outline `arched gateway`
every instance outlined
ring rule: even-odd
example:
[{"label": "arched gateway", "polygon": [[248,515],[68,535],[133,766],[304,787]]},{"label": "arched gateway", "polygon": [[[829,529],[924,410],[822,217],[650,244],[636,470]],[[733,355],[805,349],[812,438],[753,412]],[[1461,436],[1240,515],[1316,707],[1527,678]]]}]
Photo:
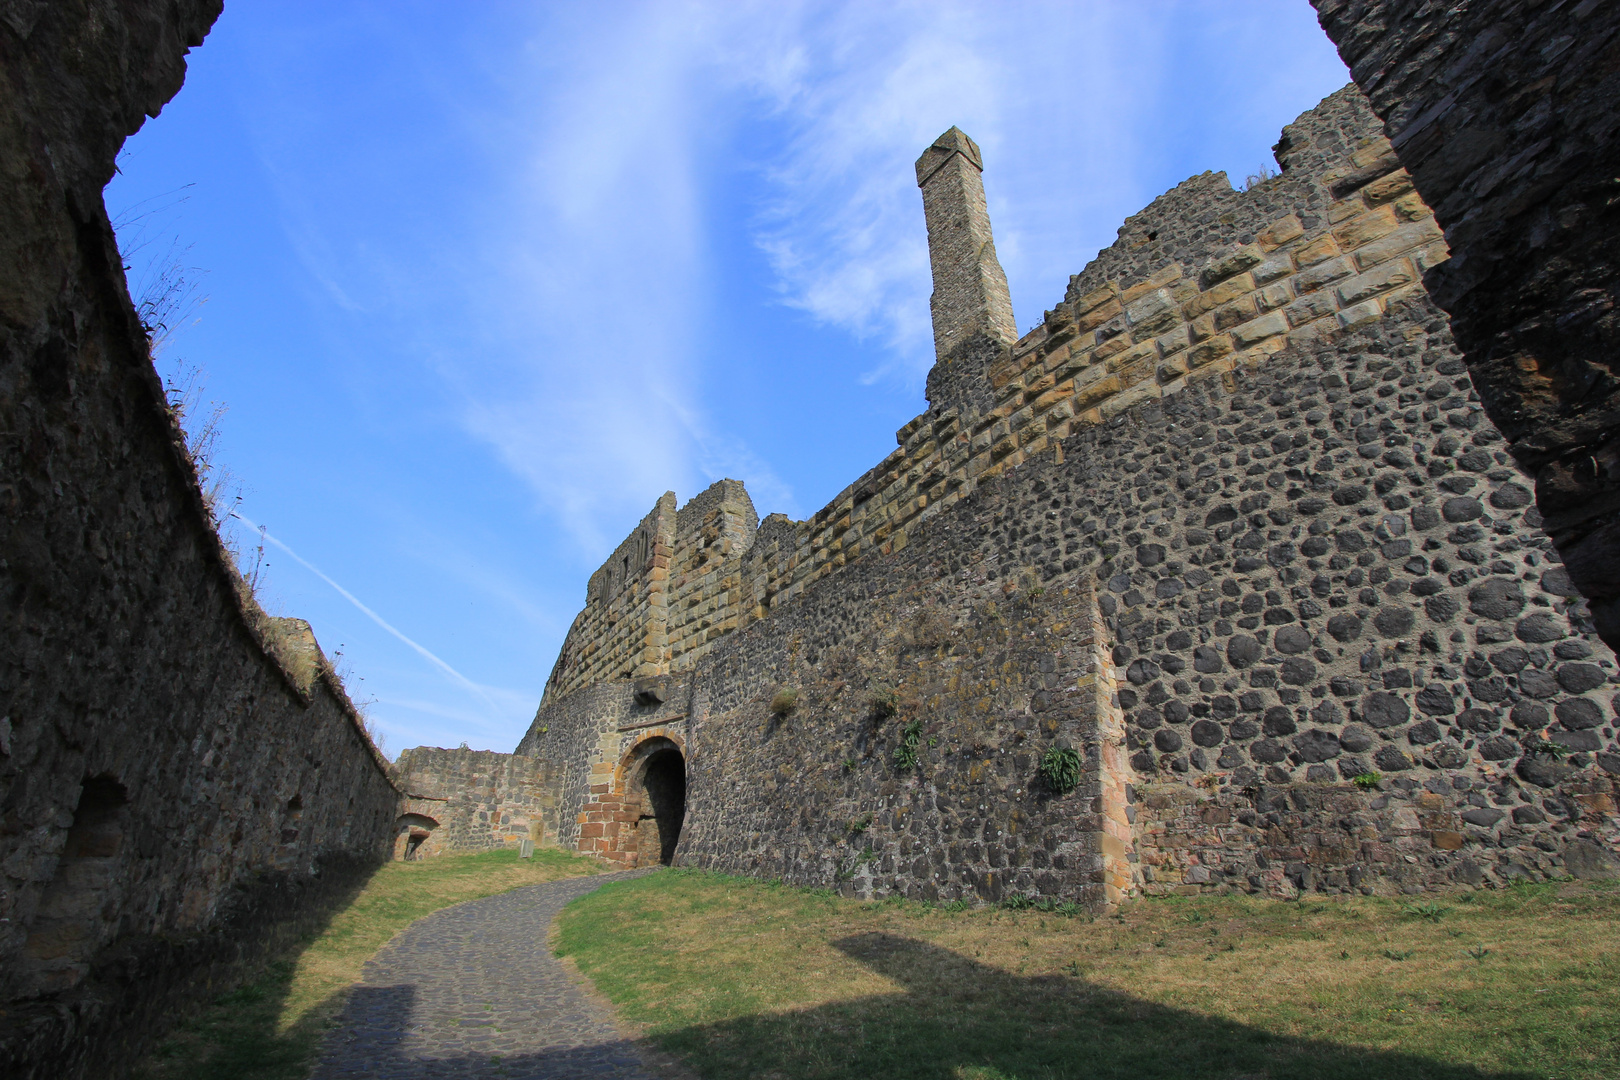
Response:
[{"label": "arched gateway", "polygon": [[666,730],[648,733],[623,752],[612,771],[611,781],[600,784],[577,817],[580,827],[576,850],[628,867],[670,864],[673,860],[685,814],[686,794],[686,752],[679,735]]},{"label": "arched gateway", "polygon": [[684,818],[686,787],[685,760],[680,748],[672,739],[654,735],[639,742],[626,755],[619,771],[623,783],[625,809],[633,816],[628,833],[621,833],[621,849],[636,865],[671,864]]}]

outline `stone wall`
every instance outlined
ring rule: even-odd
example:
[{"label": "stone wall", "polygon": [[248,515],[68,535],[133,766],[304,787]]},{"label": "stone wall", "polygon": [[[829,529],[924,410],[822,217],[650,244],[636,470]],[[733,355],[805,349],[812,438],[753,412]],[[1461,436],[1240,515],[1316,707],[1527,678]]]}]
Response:
[{"label": "stone wall", "polygon": [[0,990],[0,1073],[16,1077],[117,1076],[168,1017],[271,925],[331,900],[388,854],[398,797],[341,684],[301,623],[266,618],[245,594],[212,525],[129,297],[101,195],[123,140],[179,90],[187,48],[198,45],[219,11],[218,2],[15,4],[0,21],[0,63],[8,81],[0,112],[0,619]]},{"label": "stone wall", "polygon": [[395,782],[406,797],[395,837],[394,856],[416,858],[447,852],[472,852],[517,846],[524,838],[539,843],[556,837],[555,824],[548,834],[543,825],[548,810],[555,821],[554,798],[545,762],[530,756],[463,749],[420,747],[402,752],[394,764]]},{"label": "stone wall", "polygon": [[[1487,417],[1420,275],[1447,260],[1446,244],[1359,92],[1347,87],[1285,129],[1276,152],[1283,174],[1239,193],[1218,173],[1192,178],[1131,218],[1039,326],[988,364],[982,412],[941,401],[897,433],[901,448],[805,523],[771,515],[729,561],[704,568],[708,619],[724,633],[686,663],[670,661],[669,695],[650,702],[637,680],[549,694],[520,750],[559,763],[564,839],[633,863],[644,809],[633,786],[639,747],[662,738],[686,755],[690,786],[679,861],[869,894],[996,898],[1017,890],[1105,905],[1136,891],[1239,889],[1285,896],[1302,888],[1402,892],[1614,868],[1615,664],[1531,505],[1530,482]],[[1068,746],[1083,760],[1080,786],[1061,795],[1037,776],[1044,754]],[[672,611],[699,578],[671,573],[667,591]]]},{"label": "stone wall", "polygon": [[1620,645],[1620,398],[1620,266],[1614,253],[1620,246],[1620,108],[1620,5],[1594,0],[1478,0],[1464,4],[1419,3],[1406,0],[1314,0],[1321,22],[1384,123],[1396,153],[1445,230],[1455,258],[1432,268],[1425,279],[1437,303],[1446,311],[1488,415],[1507,438],[1512,455],[1534,476],[1538,507],[1578,589],[1593,600],[1597,625],[1611,645]]},{"label": "stone wall", "polygon": [[[865,555],[904,548],[911,528],[971,493],[977,484],[1061,443],[1069,434],[1202,380],[1266,363],[1270,354],[1380,317],[1386,306],[1421,291],[1418,274],[1446,258],[1442,235],[1391,153],[1361,95],[1347,87],[1285,129],[1277,151],[1282,174],[1244,193],[1233,190],[1223,174],[1205,174],[1181,184],[1125,223],[1118,242],[1071,281],[1065,297],[1036,329],[982,368],[984,411],[969,414],[941,402],[897,431],[898,449],[804,523],[776,516],[750,537],[753,507],[735,481],[722,481],[730,506],[708,508],[734,524],[711,527],[720,543],[697,557],[678,541],[667,571],[653,560],[646,587],[671,614],[699,609],[701,620],[670,630],[662,648],[647,647],[646,621],[629,615],[630,608],[590,599],[566,641],[547,690],[565,692],[604,679],[692,670],[714,641],[800,595],[809,584]],[[619,658],[617,668],[583,660],[598,655]]]}]

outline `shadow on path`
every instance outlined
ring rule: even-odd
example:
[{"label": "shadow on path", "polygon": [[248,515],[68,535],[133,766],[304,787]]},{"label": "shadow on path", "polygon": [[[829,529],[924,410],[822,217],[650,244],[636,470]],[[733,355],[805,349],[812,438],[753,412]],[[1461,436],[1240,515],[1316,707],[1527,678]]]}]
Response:
[{"label": "shadow on path", "polygon": [[566,903],[624,875],[612,874],[533,885],[445,909],[417,921],[366,964],[362,984],[352,990],[337,1024],[324,1042],[313,1080],[482,1080],[532,1080],[585,1077],[648,1080],[651,1076],[634,1044],[621,1035],[610,1010],[599,1004],[547,947],[546,936],[553,917]]}]

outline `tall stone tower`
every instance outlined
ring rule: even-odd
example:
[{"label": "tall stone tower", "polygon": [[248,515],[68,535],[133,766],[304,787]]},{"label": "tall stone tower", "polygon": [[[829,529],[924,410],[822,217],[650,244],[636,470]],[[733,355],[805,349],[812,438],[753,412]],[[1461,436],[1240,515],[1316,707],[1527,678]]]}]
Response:
[{"label": "tall stone tower", "polygon": [[1006,277],[996,255],[982,180],[983,161],[978,145],[954,125],[937,139],[917,160],[916,173],[924,204],[933,284],[931,311],[937,361],[928,378],[928,399],[937,408],[957,407],[973,413],[988,403],[989,390],[984,371],[997,355],[1016,341],[1017,334]]}]

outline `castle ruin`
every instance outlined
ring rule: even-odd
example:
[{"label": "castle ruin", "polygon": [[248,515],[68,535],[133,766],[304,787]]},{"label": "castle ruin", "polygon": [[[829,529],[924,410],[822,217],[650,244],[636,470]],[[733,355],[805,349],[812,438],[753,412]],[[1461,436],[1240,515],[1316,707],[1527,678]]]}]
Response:
[{"label": "castle ruin", "polygon": [[155,372],[101,198],[123,141],[172,97],[221,7],[216,0],[13,3],[0,20],[0,161],[0,506],[0,690],[0,1072],[22,1078],[116,1074],[272,932],[328,913],[380,860],[543,840],[630,866],[672,861],[873,895],[993,899],[1034,893],[1105,908],[1132,894],[1367,892],[1392,894],[1617,871],[1615,667],[1620,601],[1616,394],[1620,6],[1592,0],[1312,0],[1356,81],[1283,130],[1278,175],[1239,193],[1220,175],[1195,176],[1131,218],[1029,335],[1017,336],[984,205],[979,148],[952,128],[917,163],[936,289],[928,410],[897,431],[897,449],[807,521],[758,517],[742,485],[724,480],[682,505],[667,494],[597,573],[517,753],[418,748],[387,770],[306,625],[267,618],[241,590]]},{"label": "castle ruin", "polygon": [[[757,514],[742,484],[724,479],[684,504],[667,492],[591,579],[532,726],[515,753],[549,776],[539,830],[545,839],[628,866],[664,860],[838,889],[849,895],[988,900],[1033,893],[1105,909],[1132,895],[1217,890],[1291,896],[1303,891],[1409,892],[1608,869],[1614,860],[1615,661],[1544,529],[1527,476],[1491,422],[1423,278],[1449,259],[1447,242],[1358,88],[1348,86],[1287,126],[1275,151],[1281,174],[1237,192],[1222,173],[1193,177],[1130,219],[1033,331],[1018,338],[986,208],[979,147],[952,127],[917,162],[931,257],[936,362],[926,384],[930,409],[897,431],[898,448],[805,522]],[[1052,752],[1072,752],[1080,771],[1072,786],[1042,772]],[[678,761],[684,787],[677,807],[665,772]]]}]

